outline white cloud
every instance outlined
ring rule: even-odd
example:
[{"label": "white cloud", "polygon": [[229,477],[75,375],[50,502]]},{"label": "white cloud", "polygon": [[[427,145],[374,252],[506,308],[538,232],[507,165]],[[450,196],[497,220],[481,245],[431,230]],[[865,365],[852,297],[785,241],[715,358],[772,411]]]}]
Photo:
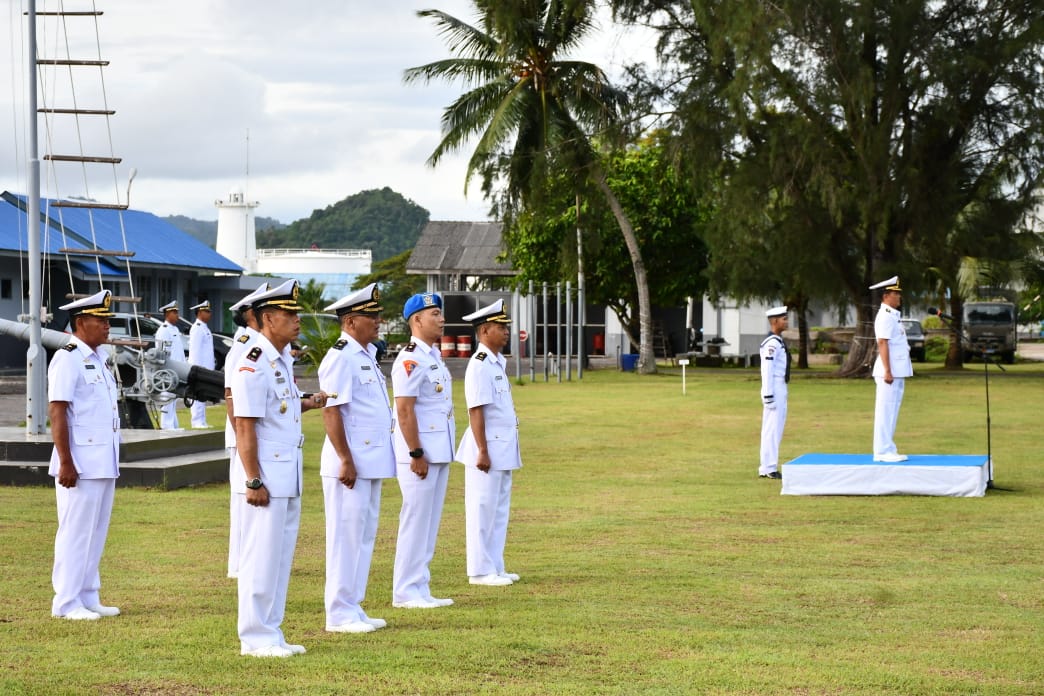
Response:
[{"label": "white cloud", "polygon": [[[88,182],[92,196],[111,200],[117,188],[122,195],[129,169],[136,168],[131,205],[154,212],[215,219],[214,201],[244,183],[250,197],[261,202],[258,214],[292,222],[358,191],[388,186],[428,209],[434,219],[485,219],[488,207],[474,181],[467,199],[463,193],[467,152],[445,159],[434,172],[424,162],[438,141],[440,110],[456,96],[454,85],[403,86],[402,70],[446,56],[446,49],[428,21],[415,17],[417,10],[434,6],[462,19],[473,16],[467,0],[394,0],[378,3],[367,0],[312,0],[294,5],[273,0],[140,0],[100,5],[101,57],[111,61],[104,74],[108,104],[118,112],[111,122],[114,155],[125,158],[122,164]],[[12,69],[0,78],[0,122],[13,136],[0,143],[0,187],[24,192],[25,122],[19,56],[25,1],[9,3],[0,35],[11,38]],[[608,37],[591,43],[592,59],[608,69],[628,61],[632,55],[648,56],[652,43]],[[81,19],[77,30],[70,19],[69,37],[74,57],[96,57],[93,22]],[[108,149],[105,126],[84,126],[85,150]],[[52,55],[61,38],[50,19],[41,33],[41,55]],[[82,106],[99,99],[100,87],[84,88],[78,85]],[[78,147],[66,123],[57,129],[64,135],[60,147]],[[83,182],[64,183],[60,193],[82,194]],[[54,0],[38,0],[38,9],[53,9]]]}]

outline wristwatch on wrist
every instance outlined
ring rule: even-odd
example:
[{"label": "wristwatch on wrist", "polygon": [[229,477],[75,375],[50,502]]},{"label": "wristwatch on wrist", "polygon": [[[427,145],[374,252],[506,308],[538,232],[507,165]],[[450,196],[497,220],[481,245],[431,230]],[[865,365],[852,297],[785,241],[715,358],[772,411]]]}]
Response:
[{"label": "wristwatch on wrist", "polygon": [[255,490],[260,489],[263,485],[263,481],[259,478],[254,478],[246,481],[245,485],[247,489]]},{"label": "wristwatch on wrist", "polygon": [[419,458],[423,457],[424,453],[423,448],[416,448],[418,449],[410,450],[408,454],[412,458]]}]

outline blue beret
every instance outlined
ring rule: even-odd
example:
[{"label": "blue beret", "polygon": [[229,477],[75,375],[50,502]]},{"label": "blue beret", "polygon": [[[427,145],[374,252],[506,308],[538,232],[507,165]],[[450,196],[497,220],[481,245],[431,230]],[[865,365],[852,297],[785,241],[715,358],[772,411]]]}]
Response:
[{"label": "blue beret", "polygon": [[433,307],[443,308],[443,300],[438,294],[432,293],[422,293],[411,296],[404,305],[403,314],[404,319],[407,319],[416,312]]}]

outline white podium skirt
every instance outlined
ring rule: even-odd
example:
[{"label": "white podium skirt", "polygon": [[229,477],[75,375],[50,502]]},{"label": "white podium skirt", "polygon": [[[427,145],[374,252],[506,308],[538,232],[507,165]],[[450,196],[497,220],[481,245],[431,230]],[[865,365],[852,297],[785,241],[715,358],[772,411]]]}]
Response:
[{"label": "white podium skirt", "polygon": [[782,495],[914,495],[968,497],[982,497],[985,493],[991,470],[990,461],[986,455],[910,455],[907,461],[896,463],[874,462],[871,454],[828,454],[815,453],[803,455],[786,463],[783,468]]}]

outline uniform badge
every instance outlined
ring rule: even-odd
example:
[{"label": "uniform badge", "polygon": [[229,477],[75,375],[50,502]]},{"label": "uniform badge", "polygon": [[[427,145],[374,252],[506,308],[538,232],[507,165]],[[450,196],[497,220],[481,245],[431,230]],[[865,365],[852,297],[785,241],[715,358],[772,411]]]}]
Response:
[{"label": "uniform badge", "polygon": [[332,347],[337,350],[342,350],[347,343],[347,340],[343,339],[339,339]]},{"label": "uniform badge", "polygon": [[407,376],[411,376],[412,372],[418,365],[417,361],[408,360],[403,361],[403,367],[407,375]]},{"label": "uniform badge", "polygon": [[488,357],[487,353],[483,351],[484,352],[479,352],[475,354],[474,359],[481,361],[484,361],[486,357]]},{"label": "uniform badge", "polygon": [[262,353],[262,348],[259,346],[254,346],[248,353],[245,357],[252,362],[256,362]]},{"label": "uniform badge", "polygon": [[436,383],[435,390],[437,393],[441,393],[443,391],[443,387],[441,383]]},{"label": "uniform badge", "polygon": [[236,340],[240,343],[246,343],[250,340],[250,336],[245,333]]},{"label": "uniform badge", "polygon": [[413,342],[409,342],[402,350],[406,352],[413,352],[416,348],[416,344]]},{"label": "uniform badge", "polygon": [[76,350],[78,346],[74,343],[70,343],[63,347],[63,349],[70,352]]},{"label": "uniform badge", "polygon": [[279,412],[282,414],[285,414],[287,410],[288,406],[285,400],[280,402]]}]

